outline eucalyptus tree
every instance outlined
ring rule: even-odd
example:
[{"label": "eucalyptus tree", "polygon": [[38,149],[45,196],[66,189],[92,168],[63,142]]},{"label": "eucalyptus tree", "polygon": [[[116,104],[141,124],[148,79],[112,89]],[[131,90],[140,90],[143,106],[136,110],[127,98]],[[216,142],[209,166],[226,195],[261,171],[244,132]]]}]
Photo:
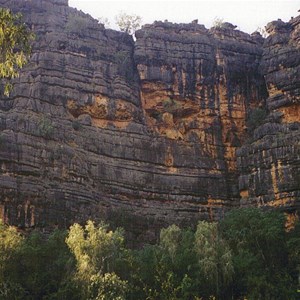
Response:
[{"label": "eucalyptus tree", "polygon": [[205,221],[199,221],[195,235],[195,249],[201,271],[208,282],[212,284],[211,289],[211,293],[215,292],[218,299],[222,299],[222,294],[225,288],[231,281],[233,276],[234,270],[231,250],[226,240],[221,236],[216,222],[209,223]]},{"label": "eucalyptus tree", "polygon": [[0,8],[0,79],[2,79],[4,87],[3,93],[8,96],[12,88],[11,79],[18,77],[20,69],[28,62],[29,57],[31,49],[30,42],[34,36],[29,30],[26,25],[22,20],[21,14],[14,14],[8,9],[4,8]]}]

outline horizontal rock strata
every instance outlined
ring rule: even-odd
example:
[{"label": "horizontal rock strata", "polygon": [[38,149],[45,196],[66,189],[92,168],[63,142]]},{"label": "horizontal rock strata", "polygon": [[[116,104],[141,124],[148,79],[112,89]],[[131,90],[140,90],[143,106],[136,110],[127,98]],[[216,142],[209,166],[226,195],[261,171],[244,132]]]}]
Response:
[{"label": "horizontal rock strata", "polygon": [[[278,22],[269,24],[270,35],[265,41],[258,33],[251,35],[238,31],[230,24],[209,30],[195,22],[188,24],[175,24],[167,22],[156,22],[136,32],[136,42],[129,35],[105,28],[91,17],[70,7],[65,0],[1,0],[0,5],[22,13],[26,22],[36,35],[30,62],[22,71],[9,98],[0,96],[0,214],[5,221],[23,227],[65,227],[75,222],[83,222],[88,219],[105,219],[115,226],[124,226],[132,242],[154,241],[160,228],[169,224],[190,225],[200,219],[219,220],[228,209],[242,205],[275,205],[297,210],[299,202],[299,17],[288,23]],[[256,122],[255,113],[264,118]]]}]

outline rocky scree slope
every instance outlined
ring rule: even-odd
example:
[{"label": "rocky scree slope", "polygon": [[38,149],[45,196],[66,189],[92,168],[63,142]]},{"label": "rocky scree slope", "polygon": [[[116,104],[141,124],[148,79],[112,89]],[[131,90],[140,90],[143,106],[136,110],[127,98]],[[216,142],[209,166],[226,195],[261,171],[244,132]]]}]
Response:
[{"label": "rocky scree slope", "polygon": [[156,22],[136,32],[136,42],[127,34],[107,29],[89,16],[68,6],[68,0],[0,0],[0,5],[22,13],[25,21],[36,34],[30,63],[23,69],[10,97],[0,99],[0,215],[6,222],[23,227],[65,227],[74,222],[83,222],[89,218],[107,220],[115,226],[123,226],[128,232],[129,240],[139,242],[156,240],[160,227],[175,223],[183,226],[194,224],[198,219],[217,220],[231,207],[256,205],[279,206],[292,213],[299,208],[299,90],[299,59],[300,17],[296,18],[287,23],[276,21],[268,25],[270,36],[265,40],[258,34],[249,35],[234,29],[230,24],[209,30],[195,22],[188,24],[174,24],[167,22]]}]

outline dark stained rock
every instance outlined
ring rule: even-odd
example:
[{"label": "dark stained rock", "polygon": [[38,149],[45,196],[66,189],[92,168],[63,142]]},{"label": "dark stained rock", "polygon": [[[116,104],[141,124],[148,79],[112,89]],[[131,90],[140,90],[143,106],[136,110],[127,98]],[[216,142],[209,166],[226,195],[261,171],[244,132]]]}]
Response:
[{"label": "dark stained rock", "polygon": [[252,143],[239,149],[237,155],[240,174],[239,186],[241,195],[241,204],[247,206],[252,205],[281,207],[286,210],[292,211],[299,210],[300,184],[300,113],[300,48],[299,44],[300,34],[300,16],[285,24],[280,20],[269,23],[266,28],[270,34],[264,44],[261,66],[262,71],[265,75],[266,84],[268,89],[268,96],[266,103],[269,114],[261,126],[254,130]]},{"label": "dark stained rock", "polygon": [[[281,204],[292,209],[299,205],[299,17],[286,24],[273,24],[271,35],[265,40],[256,34],[250,35],[235,29],[233,25],[209,30],[196,22],[188,24],[174,24],[170,22],[155,22],[136,32],[136,42],[127,34],[105,28],[90,16],[69,7],[65,0],[0,0],[0,5],[23,13],[25,22],[36,34],[31,61],[21,72],[10,98],[0,97],[0,216],[7,222],[23,227],[66,227],[75,222],[83,222],[88,219],[105,219],[115,226],[124,226],[128,231],[129,239],[136,243],[155,240],[161,227],[174,223],[184,226],[196,223],[198,219],[219,220],[228,209],[241,205]],[[249,130],[249,113],[258,108],[266,111],[266,119]]]}]

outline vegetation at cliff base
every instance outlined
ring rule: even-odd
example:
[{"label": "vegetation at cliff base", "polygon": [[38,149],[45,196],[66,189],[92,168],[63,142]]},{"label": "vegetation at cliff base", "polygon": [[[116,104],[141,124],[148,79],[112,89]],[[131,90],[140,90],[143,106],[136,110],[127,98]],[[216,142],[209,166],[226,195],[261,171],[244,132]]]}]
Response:
[{"label": "vegetation at cliff base", "polygon": [[22,21],[21,14],[14,14],[8,9],[0,8],[0,77],[4,84],[4,89],[3,93],[8,96],[12,88],[11,79],[18,77],[20,69],[27,63],[31,49],[30,42],[33,38],[33,34],[28,30],[26,26]]},{"label": "vegetation at cliff base", "polygon": [[78,224],[72,225],[68,231],[57,230],[50,234],[46,235],[34,230],[30,234],[22,235],[13,227],[0,223],[0,299],[74,299],[121,300],[129,299],[140,300],[241,299],[288,300],[297,299],[297,290],[300,259],[300,229],[299,222],[289,233],[285,229],[285,216],[281,213],[272,211],[264,212],[258,209],[236,209],[227,215],[223,221],[219,223],[200,221],[195,229],[187,228],[183,229],[173,225],[161,230],[159,242],[154,245],[146,245],[140,249],[128,249],[125,244],[123,229],[111,230],[108,225],[101,223],[97,225],[89,220],[84,227]]}]

